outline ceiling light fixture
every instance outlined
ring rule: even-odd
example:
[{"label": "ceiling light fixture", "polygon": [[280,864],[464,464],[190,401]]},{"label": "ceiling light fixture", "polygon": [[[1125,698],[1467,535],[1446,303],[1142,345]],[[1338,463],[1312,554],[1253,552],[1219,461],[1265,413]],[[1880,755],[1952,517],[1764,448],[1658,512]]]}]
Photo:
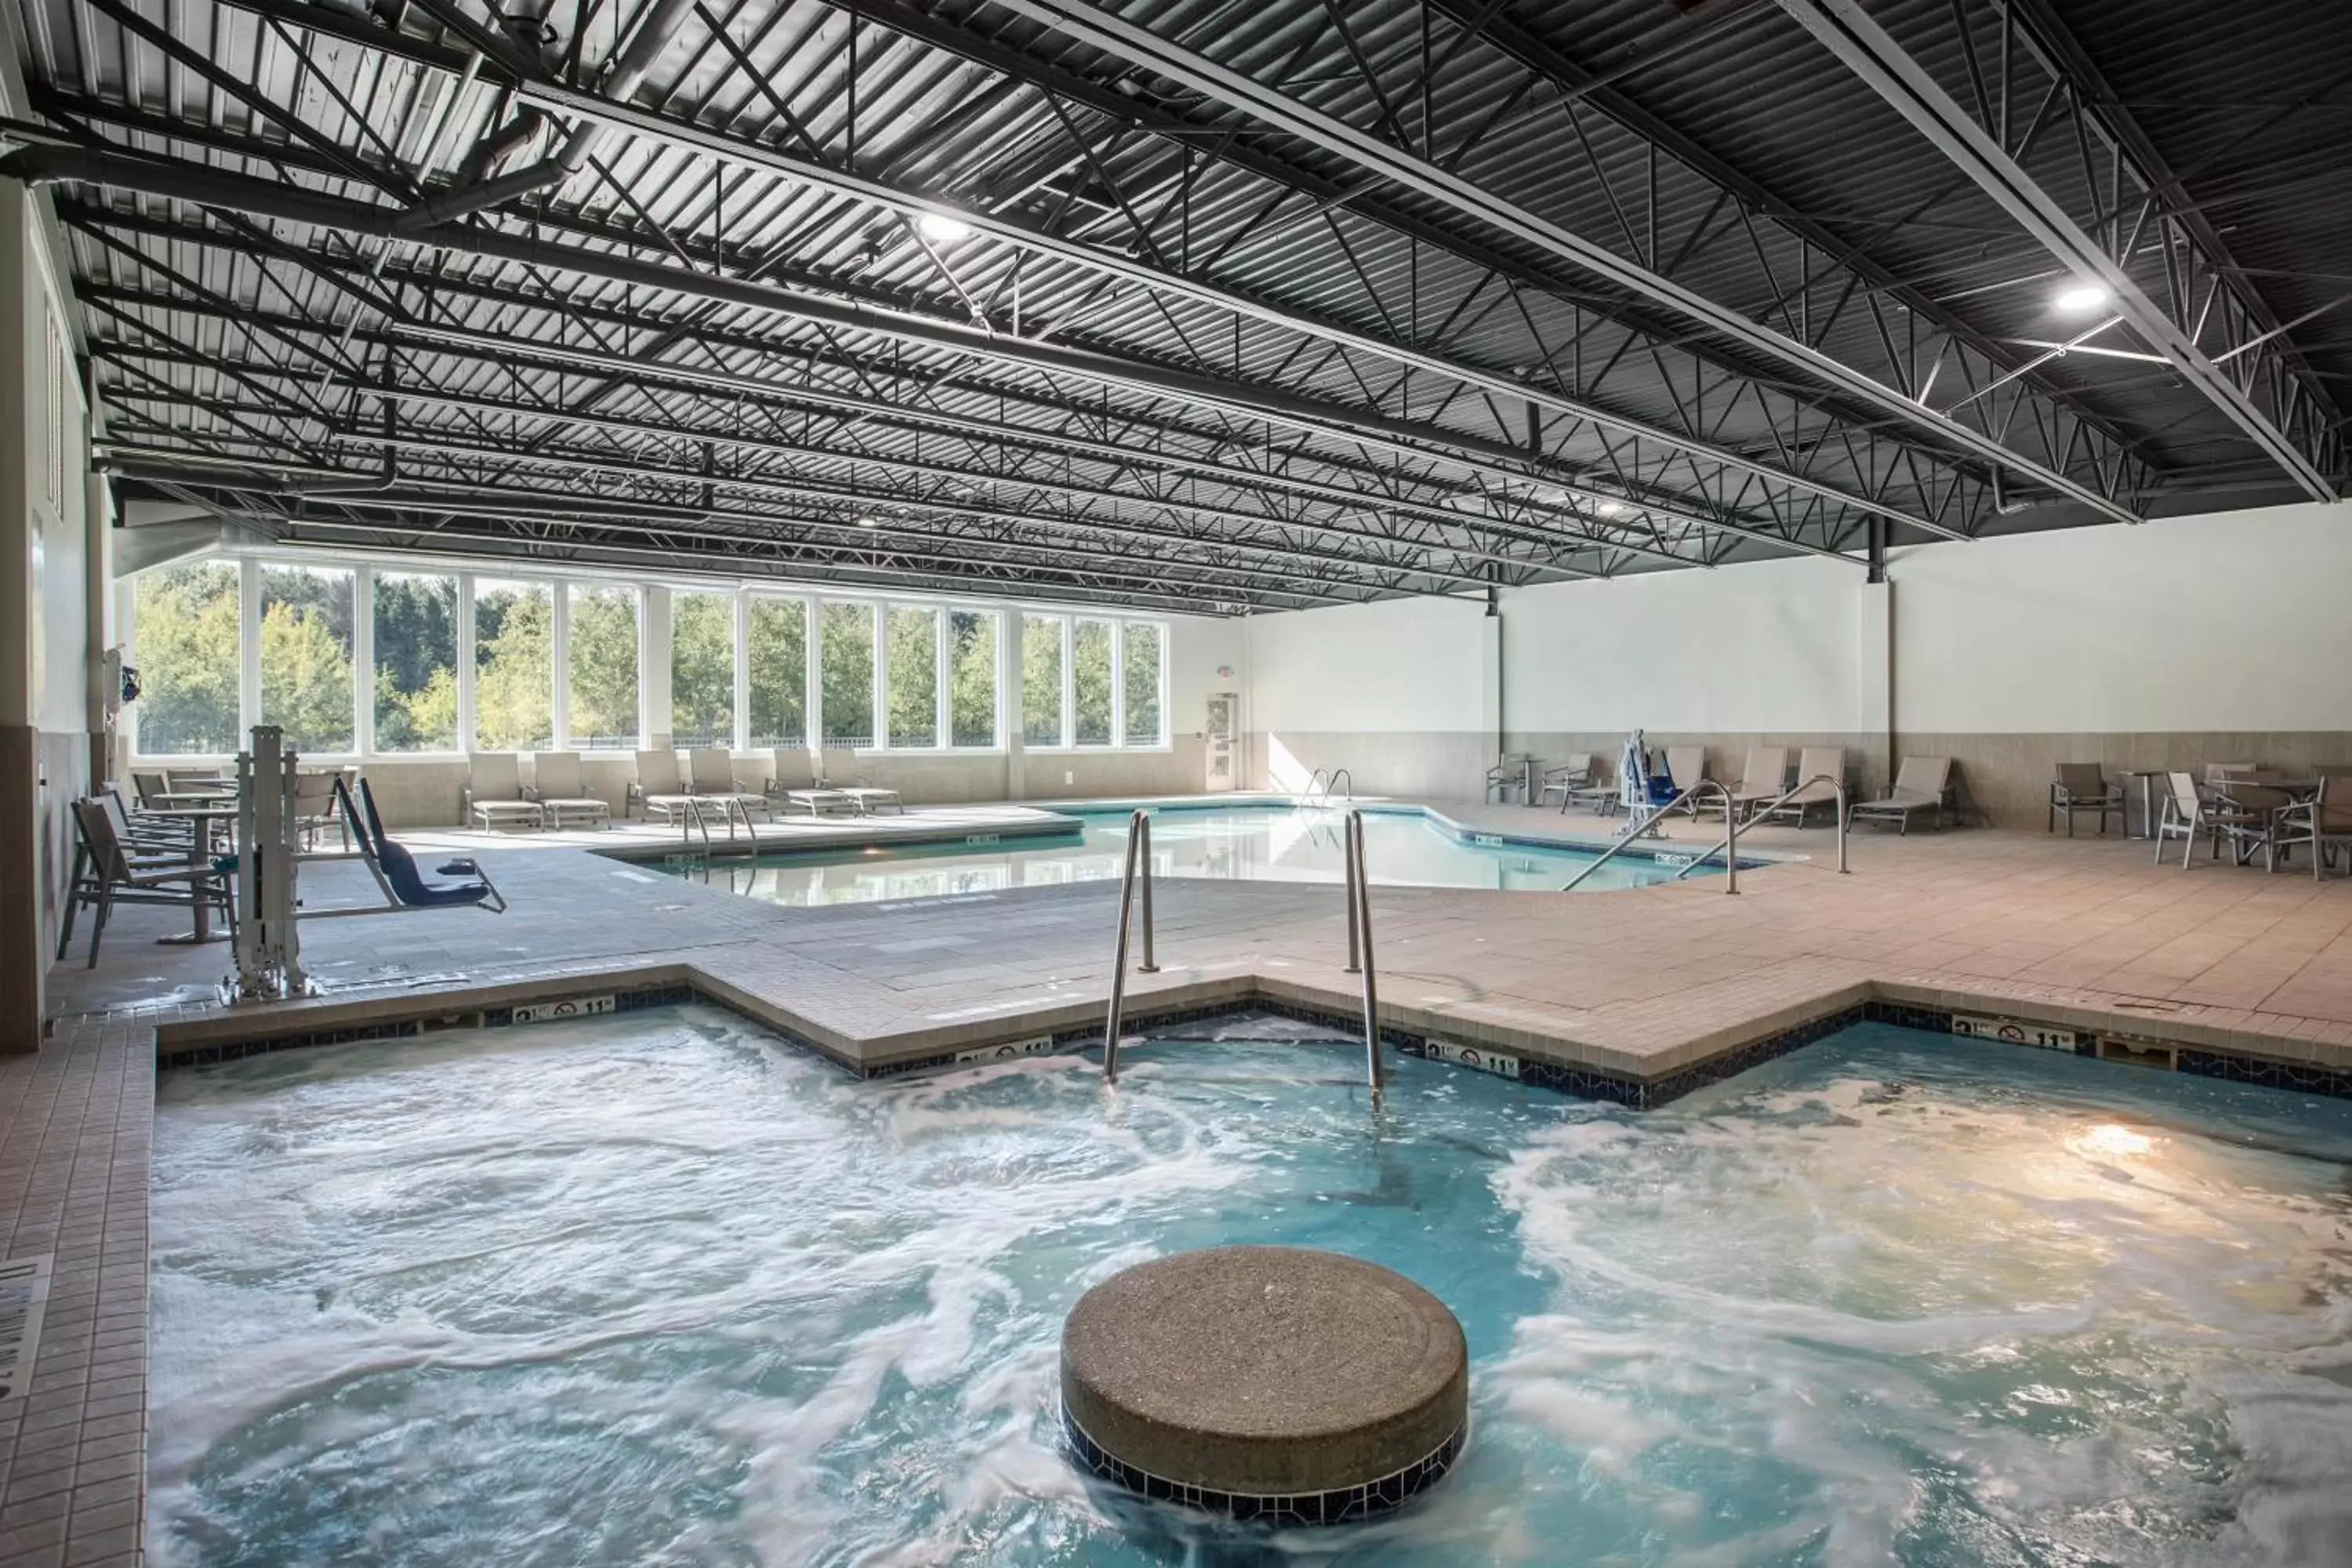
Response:
[{"label": "ceiling light fixture", "polygon": [[879,526],[879,521],[877,517],[870,515],[864,515],[856,519],[857,527],[867,529],[873,529]]},{"label": "ceiling light fixture", "polygon": [[1603,517],[1615,517],[1622,513],[1625,510],[1624,504],[1615,500],[1600,500],[1594,507],[1595,512]]},{"label": "ceiling light fixture", "polygon": [[956,218],[935,213],[925,213],[919,217],[917,226],[923,236],[936,243],[951,244],[968,237],[972,231],[969,225]]},{"label": "ceiling light fixture", "polygon": [[2111,298],[2110,292],[2105,286],[2095,283],[2078,283],[2061,289],[2053,300],[2053,308],[2063,313],[2080,315],[2098,310],[2107,304]]}]

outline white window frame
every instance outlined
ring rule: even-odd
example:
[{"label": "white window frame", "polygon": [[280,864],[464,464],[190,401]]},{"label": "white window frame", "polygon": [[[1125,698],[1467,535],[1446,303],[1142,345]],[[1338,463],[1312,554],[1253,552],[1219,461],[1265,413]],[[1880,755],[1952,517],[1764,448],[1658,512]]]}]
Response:
[{"label": "white window frame", "polygon": [[[551,743],[570,747],[570,602],[574,587],[626,588],[635,593],[638,645],[638,746],[648,743],[654,680],[668,681],[670,648],[654,649],[646,589],[728,595],[734,601],[734,750],[747,750],[751,741],[749,620],[754,600],[799,604],[807,628],[801,743],[813,752],[823,745],[823,637],[824,610],[835,604],[864,606],[868,615],[875,654],[871,700],[876,752],[979,757],[1007,752],[1016,739],[1011,715],[1024,665],[1027,621],[1054,621],[1061,641],[1058,744],[1021,742],[1024,750],[1052,753],[1168,751],[1175,628],[1166,617],[1123,613],[1115,607],[958,595],[844,594],[783,581],[684,577],[652,584],[617,569],[539,573],[532,563],[437,555],[291,550],[282,547],[188,556],[152,570],[218,562],[236,568],[240,623],[239,733],[260,722],[260,577],[266,566],[348,571],[353,582],[352,752],[310,753],[322,762],[448,762],[477,751],[476,611],[478,582],[490,580],[545,586],[552,596]],[[374,742],[375,584],[383,574],[455,579],[458,746],[453,751],[379,752]],[[896,606],[933,613],[937,699],[934,742],[929,747],[889,747],[887,611]],[[954,745],[950,616],[966,611],[996,617],[994,743],[985,747]],[[1106,622],[1111,628],[1113,732],[1108,745],[1075,744],[1075,629],[1078,619]],[[1126,738],[1124,661],[1129,626],[1156,627],[1160,648],[1160,737],[1130,744]],[[226,763],[235,753],[134,753],[134,762],[167,767]],[[137,661],[136,580],[124,579],[118,601],[132,663]]]}]

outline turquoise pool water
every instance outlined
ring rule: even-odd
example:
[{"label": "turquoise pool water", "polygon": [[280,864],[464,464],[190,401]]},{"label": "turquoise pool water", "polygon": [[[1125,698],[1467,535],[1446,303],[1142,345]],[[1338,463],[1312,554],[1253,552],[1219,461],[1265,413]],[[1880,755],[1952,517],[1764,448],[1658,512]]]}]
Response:
[{"label": "turquoise pool water", "polygon": [[[747,896],[797,906],[972,894],[1120,877],[1129,817],[1122,811],[1073,813],[1083,826],[1076,836],[970,847],[923,847],[693,864],[683,874]],[[1226,879],[1338,883],[1342,880],[1342,811],[1284,806],[1158,810],[1152,826],[1154,875]],[[1366,871],[1380,885],[1556,891],[1596,857],[1580,851],[1469,841],[1417,811],[1366,812]],[[1602,866],[1578,891],[1601,891],[1650,885],[1674,878],[1683,868],[1629,852]],[[1691,877],[1720,875],[1719,866],[1701,865]]]},{"label": "turquoise pool water", "polygon": [[[1876,1026],[1858,1027],[1659,1111],[1631,1114],[1409,1058],[1377,1112],[1355,1080],[1357,1047],[1271,1020],[1133,1047],[1115,1091],[1080,1058],[1036,1058],[900,1082],[862,1083],[699,1005],[597,1021],[293,1053],[165,1074],[158,1085],[152,1214],[152,1538],[170,1564],[2342,1564],[2352,1521],[2352,1106]],[[1378,1523],[1269,1537],[1207,1525],[1082,1484],[1055,1447],[1055,1346],[1062,1315],[1094,1279],[1148,1255],[1232,1240],[1327,1246],[1401,1268],[1455,1308],[1474,1354],[1474,1437],[1456,1472],[1419,1503]]]}]

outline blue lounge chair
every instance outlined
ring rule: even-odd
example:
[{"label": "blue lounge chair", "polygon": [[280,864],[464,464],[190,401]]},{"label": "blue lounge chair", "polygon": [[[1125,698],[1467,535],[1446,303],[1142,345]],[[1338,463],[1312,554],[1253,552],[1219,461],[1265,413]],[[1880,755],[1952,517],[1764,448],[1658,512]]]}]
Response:
[{"label": "blue lounge chair", "polygon": [[425,881],[410,850],[387,835],[366,779],[359,780],[360,801],[355,810],[346,783],[339,777],[334,787],[346,820],[352,825],[356,845],[391,904],[397,910],[478,907],[492,912],[505,912],[507,902],[473,858],[456,858],[438,867],[439,875],[471,879],[465,881],[440,883]]}]

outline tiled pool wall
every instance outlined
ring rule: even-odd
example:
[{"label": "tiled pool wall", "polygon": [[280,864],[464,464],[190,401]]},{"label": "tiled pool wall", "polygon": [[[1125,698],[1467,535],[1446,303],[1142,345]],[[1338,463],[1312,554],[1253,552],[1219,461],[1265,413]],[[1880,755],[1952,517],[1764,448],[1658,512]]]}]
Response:
[{"label": "tiled pool wall", "polygon": [[[543,1008],[543,1016],[600,1016],[695,1002],[715,1005],[859,1078],[880,1079],[1024,1055],[1100,1047],[1101,1023],[1070,1025],[883,1063],[861,1064],[712,990],[675,980],[590,990],[577,984],[537,999],[472,1008],[441,998],[433,1013],[223,1043],[175,1043],[158,1031],[155,1061],[159,1068],[212,1064],[305,1047],[422,1037],[456,1029],[515,1027]],[[1658,1107],[1860,1023],[1880,1023],[1936,1033],[1965,1034],[1955,1020],[1974,1016],[1911,1003],[1874,998],[1851,1004],[1747,1042],[1671,1074],[1647,1079],[1555,1063],[1401,1027],[1382,1026],[1383,1046],[1406,1055],[1442,1060],[1569,1096],[1641,1109]],[[2072,1054],[2331,1098],[2352,1099],[2352,1072],[2220,1050],[2132,1031],[2095,1030],[2020,1017],[2009,1020],[2027,1030],[2074,1036],[2072,1047],[2020,1044],[2019,1049],[2071,1049]],[[1209,1002],[1155,1007],[1133,1004],[1126,1022],[1130,1032],[1266,1014],[1359,1035],[1361,1013],[1245,992]],[[556,1013],[567,1000],[587,997],[598,1004],[590,1013]]]}]

